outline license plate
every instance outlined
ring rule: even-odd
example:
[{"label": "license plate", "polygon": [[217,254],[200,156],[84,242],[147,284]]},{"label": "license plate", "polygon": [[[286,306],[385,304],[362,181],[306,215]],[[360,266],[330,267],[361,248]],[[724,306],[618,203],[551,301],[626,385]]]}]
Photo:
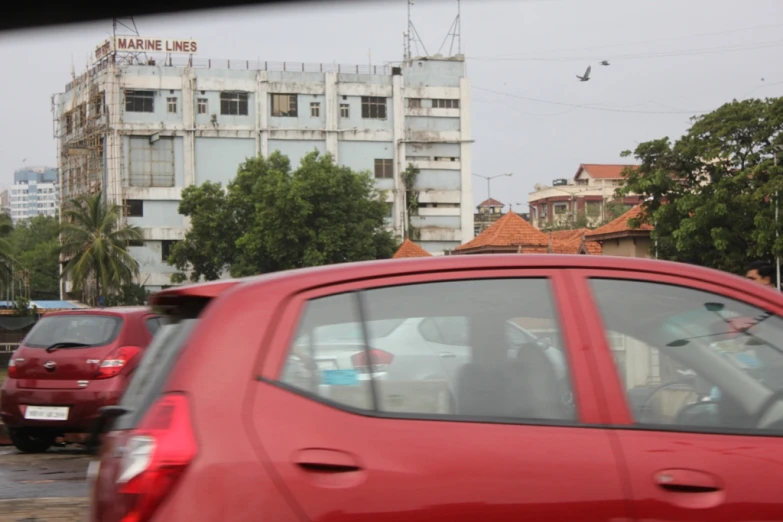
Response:
[{"label": "license plate", "polygon": [[319,370],[334,370],[338,369],[337,361],[333,360],[318,360],[317,363]]},{"label": "license plate", "polygon": [[55,407],[33,406],[27,406],[24,417],[31,420],[42,420],[63,421],[68,419],[69,407]]}]

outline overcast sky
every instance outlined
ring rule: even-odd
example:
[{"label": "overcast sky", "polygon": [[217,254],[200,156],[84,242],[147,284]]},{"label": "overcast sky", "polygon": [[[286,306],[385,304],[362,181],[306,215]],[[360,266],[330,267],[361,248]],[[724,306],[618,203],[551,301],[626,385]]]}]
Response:
[{"label": "overcast sky", "polygon": [[[508,204],[524,203],[535,184],[574,175],[579,163],[620,163],[619,153],[642,141],[664,136],[677,137],[688,128],[690,115],[713,109],[734,98],[769,97],[783,95],[783,36],[783,2],[779,0],[588,0],[488,1],[465,0],[462,4],[462,43],[473,88],[473,172],[488,176],[512,171],[513,175],[492,181],[492,196]],[[380,63],[401,60],[406,18],[406,0],[385,2],[294,4],[290,7],[243,9],[135,19],[141,35],[160,37],[191,37],[198,40],[200,58],[309,62]],[[89,53],[111,33],[111,20],[99,23],[35,31],[6,33],[0,36],[0,61],[4,70],[0,89],[0,187],[12,183],[13,171],[25,165],[56,165],[56,145],[52,135],[51,95],[64,89],[74,63],[77,73],[83,72]],[[416,0],[412,19],[429,53],[437,52],[455,16],[457,4],[452,0]],[[485,180],[474,178],[474,199],[478,202],[487,197]],[[574,78],[592,64],[592,79],[584,84]],[[597,65],[602,58],[611,61],[609,68]],[[525,203],[514,208],[521,212],[528,211]]]}]

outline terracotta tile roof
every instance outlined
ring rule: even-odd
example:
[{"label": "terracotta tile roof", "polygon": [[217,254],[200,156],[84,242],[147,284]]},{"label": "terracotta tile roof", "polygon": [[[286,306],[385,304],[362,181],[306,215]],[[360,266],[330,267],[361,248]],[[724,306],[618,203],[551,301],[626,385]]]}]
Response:
[{"label": "terracotta tile roof", "polygon": [[586,234],[587,238],[594,237],[619,234],[638,231],[651,231],[654,227],[647,223],[642,223],[640,227],[636,229],[631,228],[628,223],[629,220],[640,216],[642,210],[641,204],[634,207],[619,217],[607,224]]},{"label": "terracotta tile roof", "polygon": [[489,198],[478,205],[479,208],[488,207],[493,207],[498,206],[503,207],[506,205],[503,203],[498,201],[493,198]]},{"label": "terracotta tile roof", "polygon": [[601,244],[596,241],[585,240],[584,245],[589,255],[602,255],[602,248]]},{"label": "terracotta tile roof", "polygon": [[588,241],[585,236],[589,232],[589,229],[583,228],[572,230],[556,231],[552,233],[552,243],[549,252],[559,254],[579,254],[582,250],[583,246],[589,255],[602,255],[602,246],[595,241]]},{"label": "terracotta tile roof", "polygon": [[421,257],[431,257],[432,255],[417,244],[406,238],[397,251],[393,256],[393,259]]},{"label": "terracotta tile roof", "polygon": [[546,252],[549,242],[549,236],[536,228],[513,211],[512,209],[504,215],[471,241],[457,247],[457,251],[480,249],[488,250],[492,247],[519,247],[524,251],[529,253],[536,252]]},{"label": "terracotta tile roof", "polygon": [[614,180],[619,179],[623,179],[622,172],[626,167],[638,167],[637,165],[623,164],[580,164],[580,165],[574,177],[574,180],[584,169],[592,179],[610,179]]},{"label": "terracotta tile roof", "polygon": [[588,230],[583,228],[581,229],[566,230],[552,231],[552,237],[554,240],[565,241],[571,241],[577,238],[581,238]]}]

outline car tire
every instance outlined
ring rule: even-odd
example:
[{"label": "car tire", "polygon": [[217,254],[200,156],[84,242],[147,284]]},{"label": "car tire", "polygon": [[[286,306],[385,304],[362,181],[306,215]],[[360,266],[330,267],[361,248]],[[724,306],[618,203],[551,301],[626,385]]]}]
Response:
[{"label": "car tire", "polygon": [[56,439],[56,435],[52,433],[27,429],[28,428],[9,428],[9,436],[14,446],[20,451],[24,453],[42,453],[49,449],[54,443]]}]

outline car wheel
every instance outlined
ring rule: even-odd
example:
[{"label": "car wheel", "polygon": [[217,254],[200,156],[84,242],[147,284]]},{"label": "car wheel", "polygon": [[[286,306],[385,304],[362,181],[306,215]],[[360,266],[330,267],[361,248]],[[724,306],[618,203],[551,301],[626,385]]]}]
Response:
[{"label": "car wheel", "polygon": [[27,453],[42,453],[49,449],[54,443],[56,439],[56,435],[48,432],[32,430],[25,428],[9,428],[9,434],[11,441],[16,448],[22,452]]}]

